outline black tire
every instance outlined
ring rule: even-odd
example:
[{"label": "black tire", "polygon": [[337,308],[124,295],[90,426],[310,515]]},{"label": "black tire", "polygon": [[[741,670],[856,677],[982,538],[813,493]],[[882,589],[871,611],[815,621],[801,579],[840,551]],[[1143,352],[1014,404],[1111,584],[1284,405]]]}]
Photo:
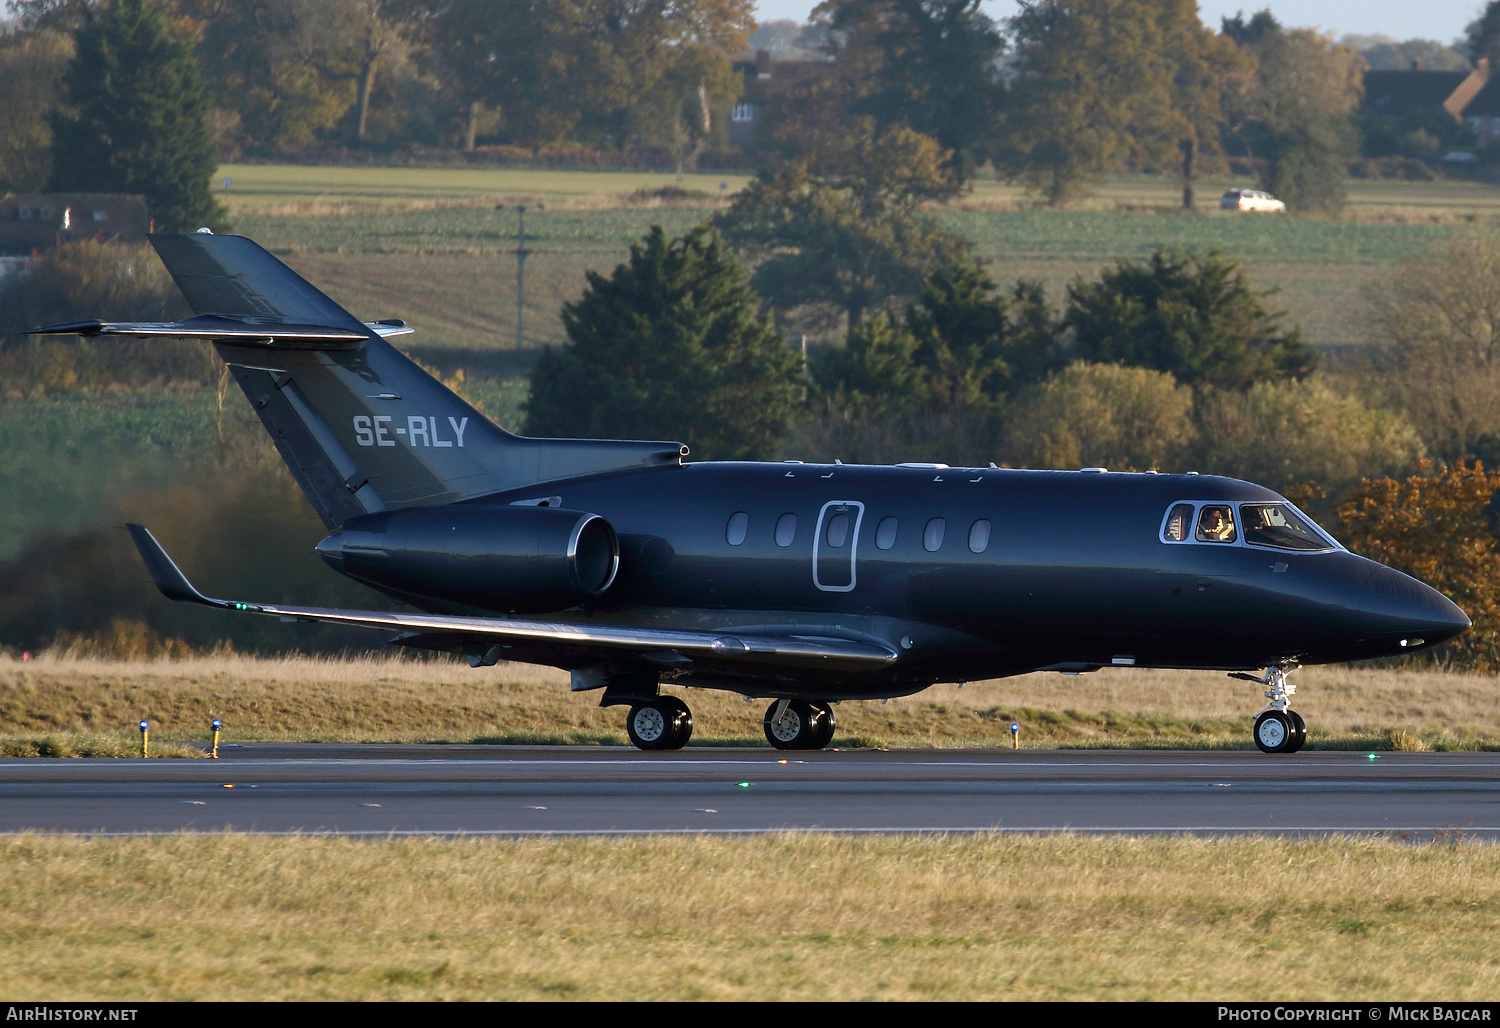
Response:
[{"label": "black tire", "polygon": [[1267,753],[1279,753],[1292,752],[1296,745],[1297,736],[1293,721],[1287,714],[1277,710],[1263,711],[1256,719],[1253,728],[1253,738],[1258,748]]},{"label": "black tire", "polygon": [[1294,736],[1293,744],[1286,752],[1298,752],[1305,745],[1307,737],[1307,729],[1305,721],[1297,712],[1289,710],[1285,712],[1292,721]]},{"label": "black tire", "polygon": [[690,739],[693,731],[693,720],[690,710],[684,701],[674,696],[662,696],[656,702],[663,708],[671,727],[672,738],[670,743],[661,748],[665,749],[676,750],[684,747]]},{"label": "black tire", "polygon": [[626,728],[631,742],[639,749],[648,751],[672,748],[671,744],[674,738],[674,723],[673,712],[657,701],[632,706],[627,717]]},{"label": "black tire", "polygon": [[780,700],[773,702],[767,710],[763,724],[765,736],[773,747],[783,750],[799,750],[811,748],[816,728],[816,716],[811,706],[803,700],[793,700],[787,704],[784,714],[779,723],[775,717]]},{"label": "black tire", "polygon": [[825,749],[832,740],[836,727],[836,719],[832,706],[825,703],[818,702],[810,704],[816,715],[815,730],[810,749]]}]

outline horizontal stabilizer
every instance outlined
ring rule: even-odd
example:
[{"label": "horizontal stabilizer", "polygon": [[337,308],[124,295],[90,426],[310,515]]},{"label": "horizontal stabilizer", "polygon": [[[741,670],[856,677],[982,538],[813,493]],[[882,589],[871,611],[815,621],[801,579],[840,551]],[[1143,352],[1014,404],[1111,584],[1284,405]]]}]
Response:
[{"label": "horizontal stabilizer", "polygon": [[110,336],[201,338],[275,347],[324,348],[352,348],[369,338],[372,330],[380,335],[409,333],[410,328],[371,325],[358,330],[340,327],[256,321],[212,315],[205,315],[168,323],[107,322],[98,320],[71,322],[34,329],[30,334],[78,335],[87,337]]},{"label": "horizontal stabilizer", "polygon": [[472,636],[498,642],[554,643],[589,650],[643,653],[675,652],[690,660],[739,661],[798,667],[875,670],[894,664],[898,651],[877,640],[840,636],[739,632],[708,632],[580,623],[284,606],[228,601],[206,597],[194,587],[144,526],[134,524],[127,526],[158,589],[169,599],[296,620],[398,631],[420,630]]}]

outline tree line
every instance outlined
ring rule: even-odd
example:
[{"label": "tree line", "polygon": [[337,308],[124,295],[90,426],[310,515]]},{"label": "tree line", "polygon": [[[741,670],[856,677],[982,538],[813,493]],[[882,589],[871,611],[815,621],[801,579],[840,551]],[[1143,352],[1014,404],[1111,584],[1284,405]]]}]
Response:
[{"label": "tree line", "polygon": [[[208,155],[282,157],[346,148],[456,147],[471,150],[482,142],[560,154],[583,151],[650,154],[686,167],[707,151],[728,151],[727,116],[743,90],[742,62],[754,25],[752,0],[7,0],[10,19],[0,40],[0,188],[31,189],[62,181],[96,157],[66,133],[91,98],[75,68],[117,67],[150,86],[136,103],[201,126],[202,138],[175,127],[156,149],[189,157],[178,174],[197,176]],[[1191,208],[1198,179],[1239,158],[1294,209],[1336,208],[1346,169],[1366,136],[1374,153],[1454,141],[1463,130],[1434,116],[1411,123],[1357,117],[1365,61],[1353,47],[1311,30],[1284,28],[1268,11],[1224,20],[1216,32],[1199,21],[1196,0],[1033,0],[1002,22],[985,15],[978,0],[825,0],[813,13],[814,46],[828,68],[771,100],[764,141],[770,150],[737,160],[781,159],[827,174],[862,144],[898,130],[934,141],[951,191],[988,166],[1061,206],[1084,194],[1108,172],[1124,168],[1176,174]],[[1471,28],[1468,51],[1477,57],[1494,48],[1500,17],[1493,2]],[[116,7],[131,8],[140,31],[161,32],[163,42],[123,36]],[[115,17],[112,46],[98,49],[99,21]]]}]

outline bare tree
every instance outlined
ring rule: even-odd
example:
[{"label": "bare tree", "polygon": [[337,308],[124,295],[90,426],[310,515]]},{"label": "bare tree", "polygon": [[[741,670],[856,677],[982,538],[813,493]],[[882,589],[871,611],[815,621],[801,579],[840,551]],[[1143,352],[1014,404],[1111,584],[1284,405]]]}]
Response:
[{"label": "bare tree", "polygon": [[1393,279],[1371,295],[1376,324],[1388,343],[1392,371],[1387,385],[1393,400],[1406,410],[1434,454],[1451,461],[1471,455],[1480,436],[1500,432],[1500,237],[1490,233],[1473,233],[1456,238],[1404,263]]}]

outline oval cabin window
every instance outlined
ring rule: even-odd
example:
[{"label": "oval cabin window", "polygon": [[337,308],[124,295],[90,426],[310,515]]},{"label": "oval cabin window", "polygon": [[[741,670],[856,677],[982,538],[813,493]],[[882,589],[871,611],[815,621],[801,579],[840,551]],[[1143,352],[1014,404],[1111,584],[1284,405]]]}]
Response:
[{"label": "oval cabin window", "polygon": [[775,541],[778,546],[785,547],[790,545],[795,538],[797,521],[796,515],[791,513],[785,513],[778,519],[775,529]]},{"label": "oval cabin window", "polygon": [[991,521],[984,519],[979,519],[974,522],[971,527],[968,540],[968,544],[970,551],[977,554],[985,552],[989,544],[991,532]]},{"label": "oval cabin window", "polygon": [[742,544],[747,536],[748,524],[748,512],[735,512],[729,519],[726,530],[726,539],[730,546],[737,546]]},{"label": "oval cabin window", "polygon": [[945,520],[941,518],[933,518],[927,522],[924,530],[923,541],[924,548],[929,552],[935,552],[941,548],[945,531]]},{"label": "oval cabin window", "polygon": [[898,519],[892,515],[882,519],[878,524],[875,537],[875,544],[879,550],[890,550],[896,541],[898,525]]},{"label": "oval cabin window", "polygon": [[849,529],[849,518],[847,514],[839,513],[828,519],[825,535],[826,544],[831,548],[841,548],[848,539]]}]

